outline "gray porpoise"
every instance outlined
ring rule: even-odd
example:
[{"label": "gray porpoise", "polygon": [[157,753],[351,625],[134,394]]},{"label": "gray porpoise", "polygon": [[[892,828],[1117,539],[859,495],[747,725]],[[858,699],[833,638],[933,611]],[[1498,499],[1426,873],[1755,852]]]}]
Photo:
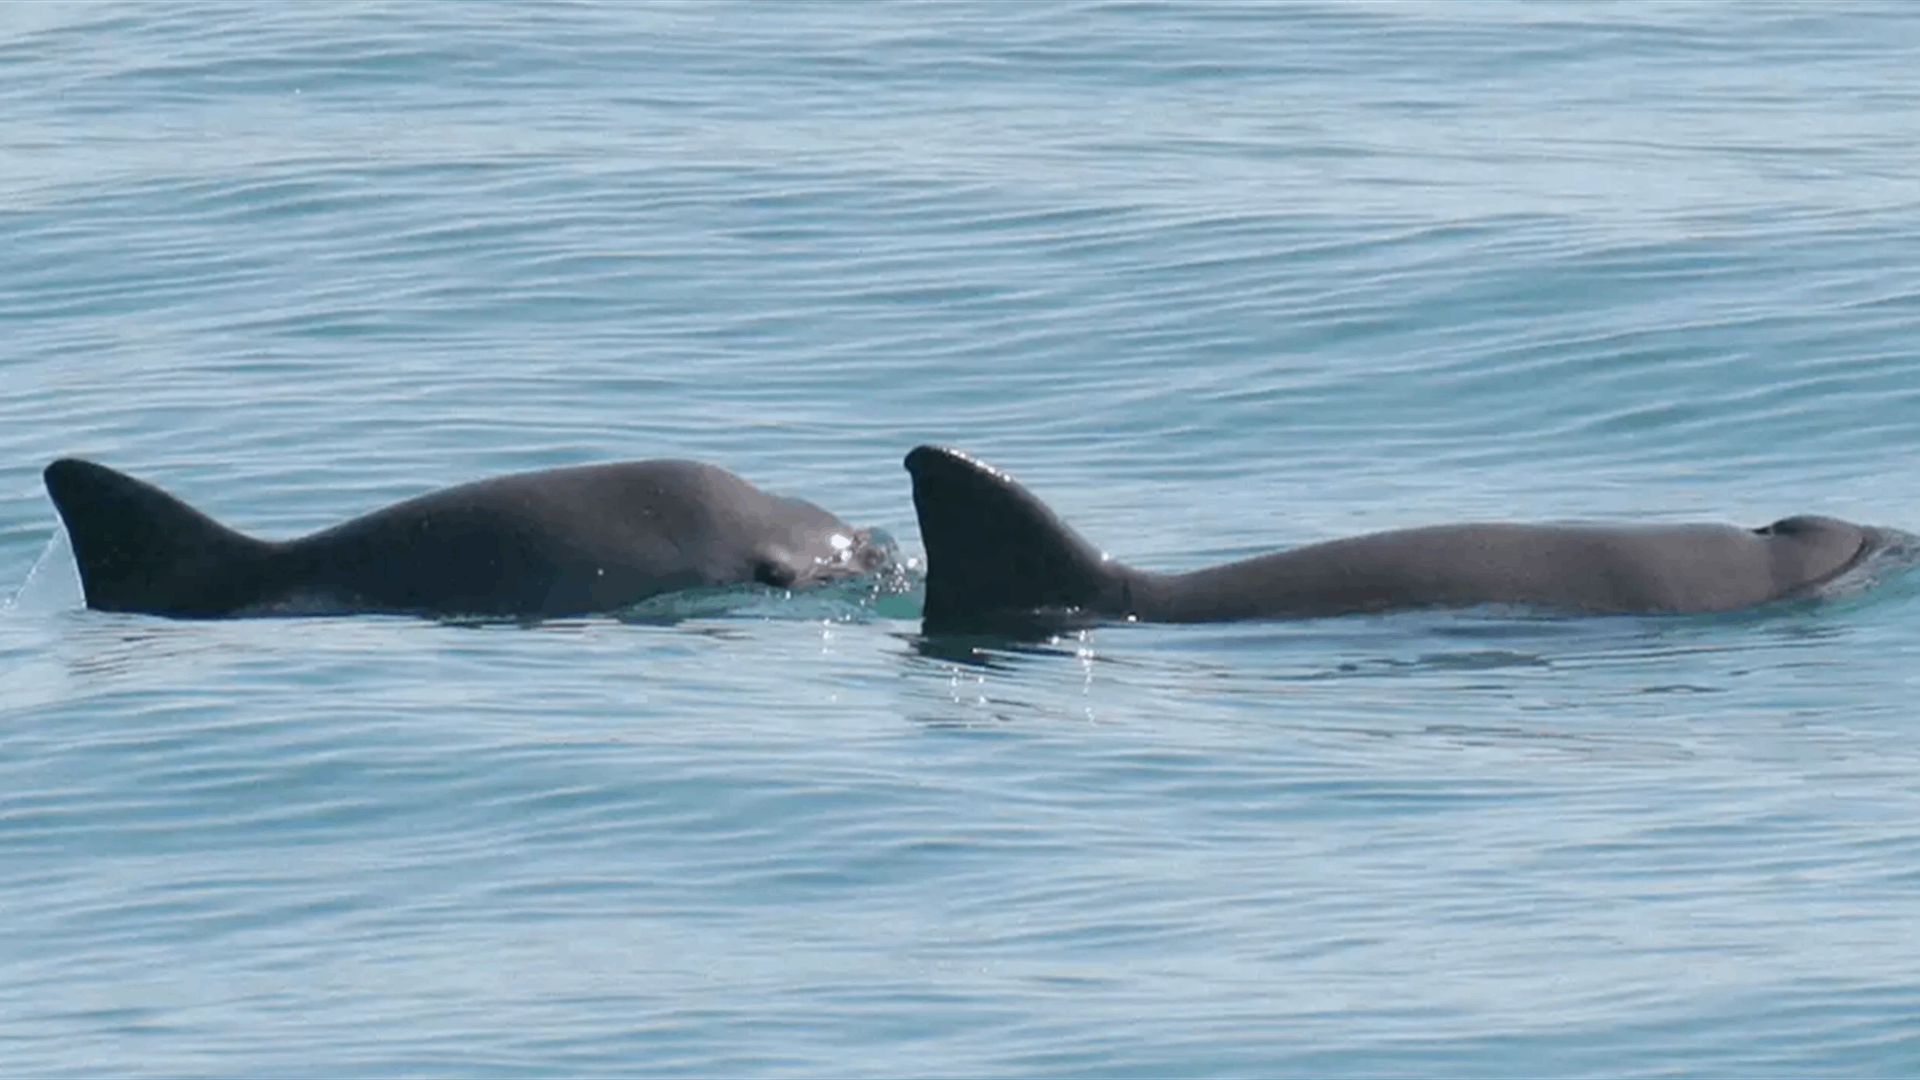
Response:
[{"label": "gray porpoise", "polygon": [[1324,616],[1414,608],[1508,603],[1581,613],[1676,613],[1725,611],[1812,593],[1890,542],[1891,532],[1823,517],[1793,516],[1755,530],[1717,524],[1608,526],[1487,523],[1431,526],[1334,540],[1176,575],[1133,569],[1105,557],[1011,478],[955,450],[922,445],[905,457],[928,561],[924,623],[928,631],[1016,628],[1091,618],[1173,622]]},{"label": "gray porpoise", "polygon": [[279,543],[254,539],[230,530],[150,484],[85,460],[62,459],[45,468],[45,483],[71,538],[89,608],[182,617],[367,612],[522,618],[617,610],[659,594],[691,588],[755,582],[790,589],[874,571],[887,561],[888,552],[813,503],[768,494],[721,468],[687,461],[649,461],[576,467],[498,477],[426,494],[299,539]]}]

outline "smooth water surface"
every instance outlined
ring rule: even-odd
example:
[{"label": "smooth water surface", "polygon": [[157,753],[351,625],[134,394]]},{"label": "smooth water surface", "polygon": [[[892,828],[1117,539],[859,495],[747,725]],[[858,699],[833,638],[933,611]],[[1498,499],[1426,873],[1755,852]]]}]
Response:
[{"label": "smooth water surface", "polygon": [[1485,610],[1200,627],[1107,627],[1036,645],[922,639],[911,599],[759,595],[654,614],[499,627],[377,617],[193,623],[88,612],[38,473],[55,456],[86,455],[152,480],[239,529],[289,537],[441,485],[506,471],[630,457],[707,459],[922,550],[900,457],[917,442],[954,443],[1011,472],[1117,558],[1168,570],[1371,529],[1475,518],[1766,522],[1799,511],[1920,529],[1920,13],[1903,3],[702,2],[629,4],[99,3],[0,7],[0,597],[0,1036],[0,1076],[600,1076],[1903,1075],[1920,1071],[1920,581],[1726,617],[1569,619]]}]

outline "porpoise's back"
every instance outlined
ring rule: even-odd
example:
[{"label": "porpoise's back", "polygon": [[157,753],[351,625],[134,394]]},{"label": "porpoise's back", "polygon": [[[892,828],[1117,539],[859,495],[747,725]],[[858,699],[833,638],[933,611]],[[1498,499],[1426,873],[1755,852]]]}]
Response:
[{"label": "porpoise's back", "polygon": [[693,461],[647,461],[573,467],[482,480],[419,496],[296,540],[275,543],[250,538],[219,524],[154,486],[90,462],[65,459],[48,467],[45,481],[73,541],[89,606],[100,609],[202,617],[242,614],[362,611],[517,617],[550,616],[619,609],[661,593],[702,586],[749,582],[788,586],[871,569],[878,559],[860,533],[810,503],[767,494],[726,470]]},{"label": "porpoise's back", "polygon": [[1385,532],[1309,545],[1186,573],[1152,573],[1108,559],[1011,478],[955,450],[923,445],[906,456],[928,560],[924,624],[933,630],[1027,628],[1029,616],[1076,621],[1087,616],[1178,622],[1281,617],[1312,617],[1419,607],[1509,603],[1586,613],[1710,612],[1732,610],[1816,590],[1859,563],[1889,535],[1886,531],[1821,517],[1789,517],[1757,530],[1719,524],[1648,525],[1456,524]]},{"label": "porpoise's back", "polygon": [[1751,606],[1781,596],[1768,547],[1753,531],[1717,524],[1621,526],[1467,523],[1393,531],[1324,542],[1179,575],[1146,575],[1148,583],[1137,589],[1143,616],[1165,621],[1278,616],[1317,616],[1415,607],[1507,603],[1591,613],[1712,612]]}]

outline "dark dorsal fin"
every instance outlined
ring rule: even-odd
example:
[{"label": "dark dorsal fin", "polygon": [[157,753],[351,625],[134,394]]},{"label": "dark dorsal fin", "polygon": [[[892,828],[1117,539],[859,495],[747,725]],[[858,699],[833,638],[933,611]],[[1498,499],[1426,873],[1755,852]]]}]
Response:
[{"label": "dark dorsal fin", "polygon": [[193,616],[229,614],[260,599],[262,572],[275,546],[232,531],[158,488],[108,468],[78,459],[62,459],[47,466],[44,481],[69,533],[89,607],[102,610]]},{"label": "dark dorsal fin", "polygon": [[992,629],[1004,621],[1041,613],[1092,609],[1119,570],[1016,481],[955,450],[921,445],[906,456],[905,465],[912,478],[914,502],[927,555],[926,598],[923,616],[926,630]]}]

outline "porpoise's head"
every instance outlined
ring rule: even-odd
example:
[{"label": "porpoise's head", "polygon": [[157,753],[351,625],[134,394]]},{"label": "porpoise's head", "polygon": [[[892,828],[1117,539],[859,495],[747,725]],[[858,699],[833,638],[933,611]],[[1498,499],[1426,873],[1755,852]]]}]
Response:
[{"label": "porpoise's head", "polygon": [[1776,585],[1782,595],[1803,595],[1815,591],[1863,563],[1871,555],[1890,546],[1893,535],[1886,530],[1822,516],[1802,515],[1782,519],[1752,531],[1767,541]]},{"label": "porpoise's head", "polygon": [[774,495],[782,525],[774,539],[763,545],[753,576],[759,583],[781,588],[801,588],[879,572],[894,561],[895,551],[889,540],[871,529],[851,527],[817,505],[799,499]]}]

